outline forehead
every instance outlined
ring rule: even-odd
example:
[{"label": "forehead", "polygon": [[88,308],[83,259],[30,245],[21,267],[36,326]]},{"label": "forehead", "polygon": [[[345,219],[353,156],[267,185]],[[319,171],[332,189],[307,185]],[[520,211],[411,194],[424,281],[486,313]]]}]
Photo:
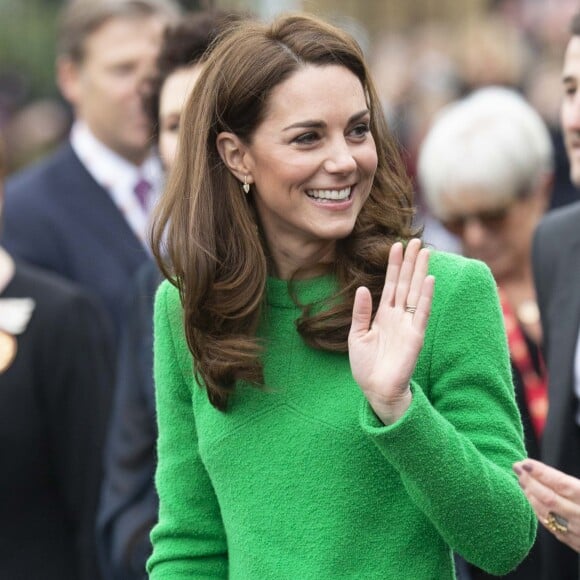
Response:
[{"label": "forehead", "polygon": [[189,67],[185,67],[177,69],[168,76],[164,82],[161,91],[159,105],[161,115],[181,111],[201,73],[202,66],[198,64]]},{"label": "forehead", "polygon": [[156,51],[161,42],[163,31],[167,21],[158,15],[135,15],[111,18],[107,20],[87,36],[84,47],[85,59],[98,59],[102,57],[112,58],[116,55],[120,56],[124,53],[147,54]]},{"label": "forehead", "polygon": [[364,89],[358,77],[345,67],[340,65],[329,65],[321,66],[307,65],[298,69],[288,78],[273,89],[268,101],[268,108],[265,120],[277,120],[289,124],[306,120],[323,120],[330,116],[338,116],[346,113],[351,114],[359,112],[368,106]]},{"label": "forehead", "polygon": [[446,215],[451,216],[467,215],[481,212],[494,211],[503,208],[509,200],[494,192],[475,186],[467,186],[443,192],[440,197],[439,204],[441,209]]},{"label": "forehead", "polygon": [[573,36],[568,43],[565,54],[562,76],[564,80],[570,80],[574,79],[577,80],[580,76],[580,36]]}]

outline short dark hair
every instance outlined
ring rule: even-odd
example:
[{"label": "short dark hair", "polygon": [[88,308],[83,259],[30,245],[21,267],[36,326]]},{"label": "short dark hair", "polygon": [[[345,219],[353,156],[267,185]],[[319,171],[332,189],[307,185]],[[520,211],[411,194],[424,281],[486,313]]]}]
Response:
[{"label": "short dark hair", "polygon": [[214,41],[231,26],[250,15],[240,12],[215,11],[213,12],[200,12],[187,14],[176,23],[168,26],[165,30],[157,62],[155,75],[149,84],[144,95],[144,106],[152,125],[155,138],[159,136],[159,103],[162,87],[169,76],[179,68],[192,66],[202,61],[206,52]]},{"label": "short dark hair", "polygon": [[572,36],[580,36],[580,12],[579,10],[572,18],[570,25],[570,32]]},{"label": "short dark hair", "polygon": [[85,54],[85,47],[87,39],[90,35],[111,19],[124,18],[140,18],[154,16],[166,17],[169,21],[176,19],[180,13],[179,5],[173,0],[68,0],[59,16],[59,28],[57,46],[57,55],[69,58],[73,61],[79,63],[83,61]]}]

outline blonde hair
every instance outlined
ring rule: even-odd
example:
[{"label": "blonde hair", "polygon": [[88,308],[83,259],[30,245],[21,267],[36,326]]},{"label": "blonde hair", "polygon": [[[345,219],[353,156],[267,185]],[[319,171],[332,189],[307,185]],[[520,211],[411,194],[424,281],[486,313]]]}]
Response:
[{"label": "blonde hair", "polygon": [[447,106],[436,117],[420,148],[418,160],[418,175],[421,188],[431,212],[440,219],[448,219],[441,201],[444,194],[450,198],[461,198],[462,190],[469,188],[478,189],[499,203],[529,194],[543,177],[552,173],[554,165],[554,151],[549,131],[539,114],[515,91],[501,87],[489,87],[476,91],[464,99]]}]

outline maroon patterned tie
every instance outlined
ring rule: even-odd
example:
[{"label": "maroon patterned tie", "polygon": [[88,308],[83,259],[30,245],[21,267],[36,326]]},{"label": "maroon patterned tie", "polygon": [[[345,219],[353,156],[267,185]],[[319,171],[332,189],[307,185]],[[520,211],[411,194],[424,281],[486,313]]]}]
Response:
[{"label": "maroon patterned tie", "polygon": [[134,188],[135,194],[141,206],[145,209],[147,208],[147,203],[148,195],[152,187],[151,183],[144,178],[140,178]]}]

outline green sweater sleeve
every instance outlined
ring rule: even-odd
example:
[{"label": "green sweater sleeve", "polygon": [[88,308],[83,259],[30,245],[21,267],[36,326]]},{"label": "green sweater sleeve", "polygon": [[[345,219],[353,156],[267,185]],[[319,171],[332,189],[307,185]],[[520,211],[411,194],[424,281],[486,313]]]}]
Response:
[{"label": "green sweater sleeve", "polygon": [[436,292],[440,293],[440,306],[433,312],[422,352],[412,382],[413,402],[405,415],[395,425],[383,426],[365,401],[361,415],[362,427],[374,441],[385,458],[397,469],[412,500],[427,516],[450,546],[470,562],[493,574],[504,574],[516,567],[529,551],[535,537],[536,519],[511,470],[511,464],[525,456],[520,418],[515,402],[506,339],[495,284],[487,267],[476,261],[461,261],[456,270],[438,276],[435,257]]},{"label": "green sweater sleeve", "polygon": [[176,343],[185,340],[174,335],[179,332],[183,335],[182,312],[177,291],[166,281],[158,291],[155,306],[155,349],[154,366],[157,413],[159,430],[156,484],[160,500],[159,519],[151,534],[154,550],[147,564],[150,580],[209,579],[226,579],[228,574],[227,546],[219,508],[211,482],[199,456],[195,421],[192,404],[192,364],[187,351],[176,349]]}]

